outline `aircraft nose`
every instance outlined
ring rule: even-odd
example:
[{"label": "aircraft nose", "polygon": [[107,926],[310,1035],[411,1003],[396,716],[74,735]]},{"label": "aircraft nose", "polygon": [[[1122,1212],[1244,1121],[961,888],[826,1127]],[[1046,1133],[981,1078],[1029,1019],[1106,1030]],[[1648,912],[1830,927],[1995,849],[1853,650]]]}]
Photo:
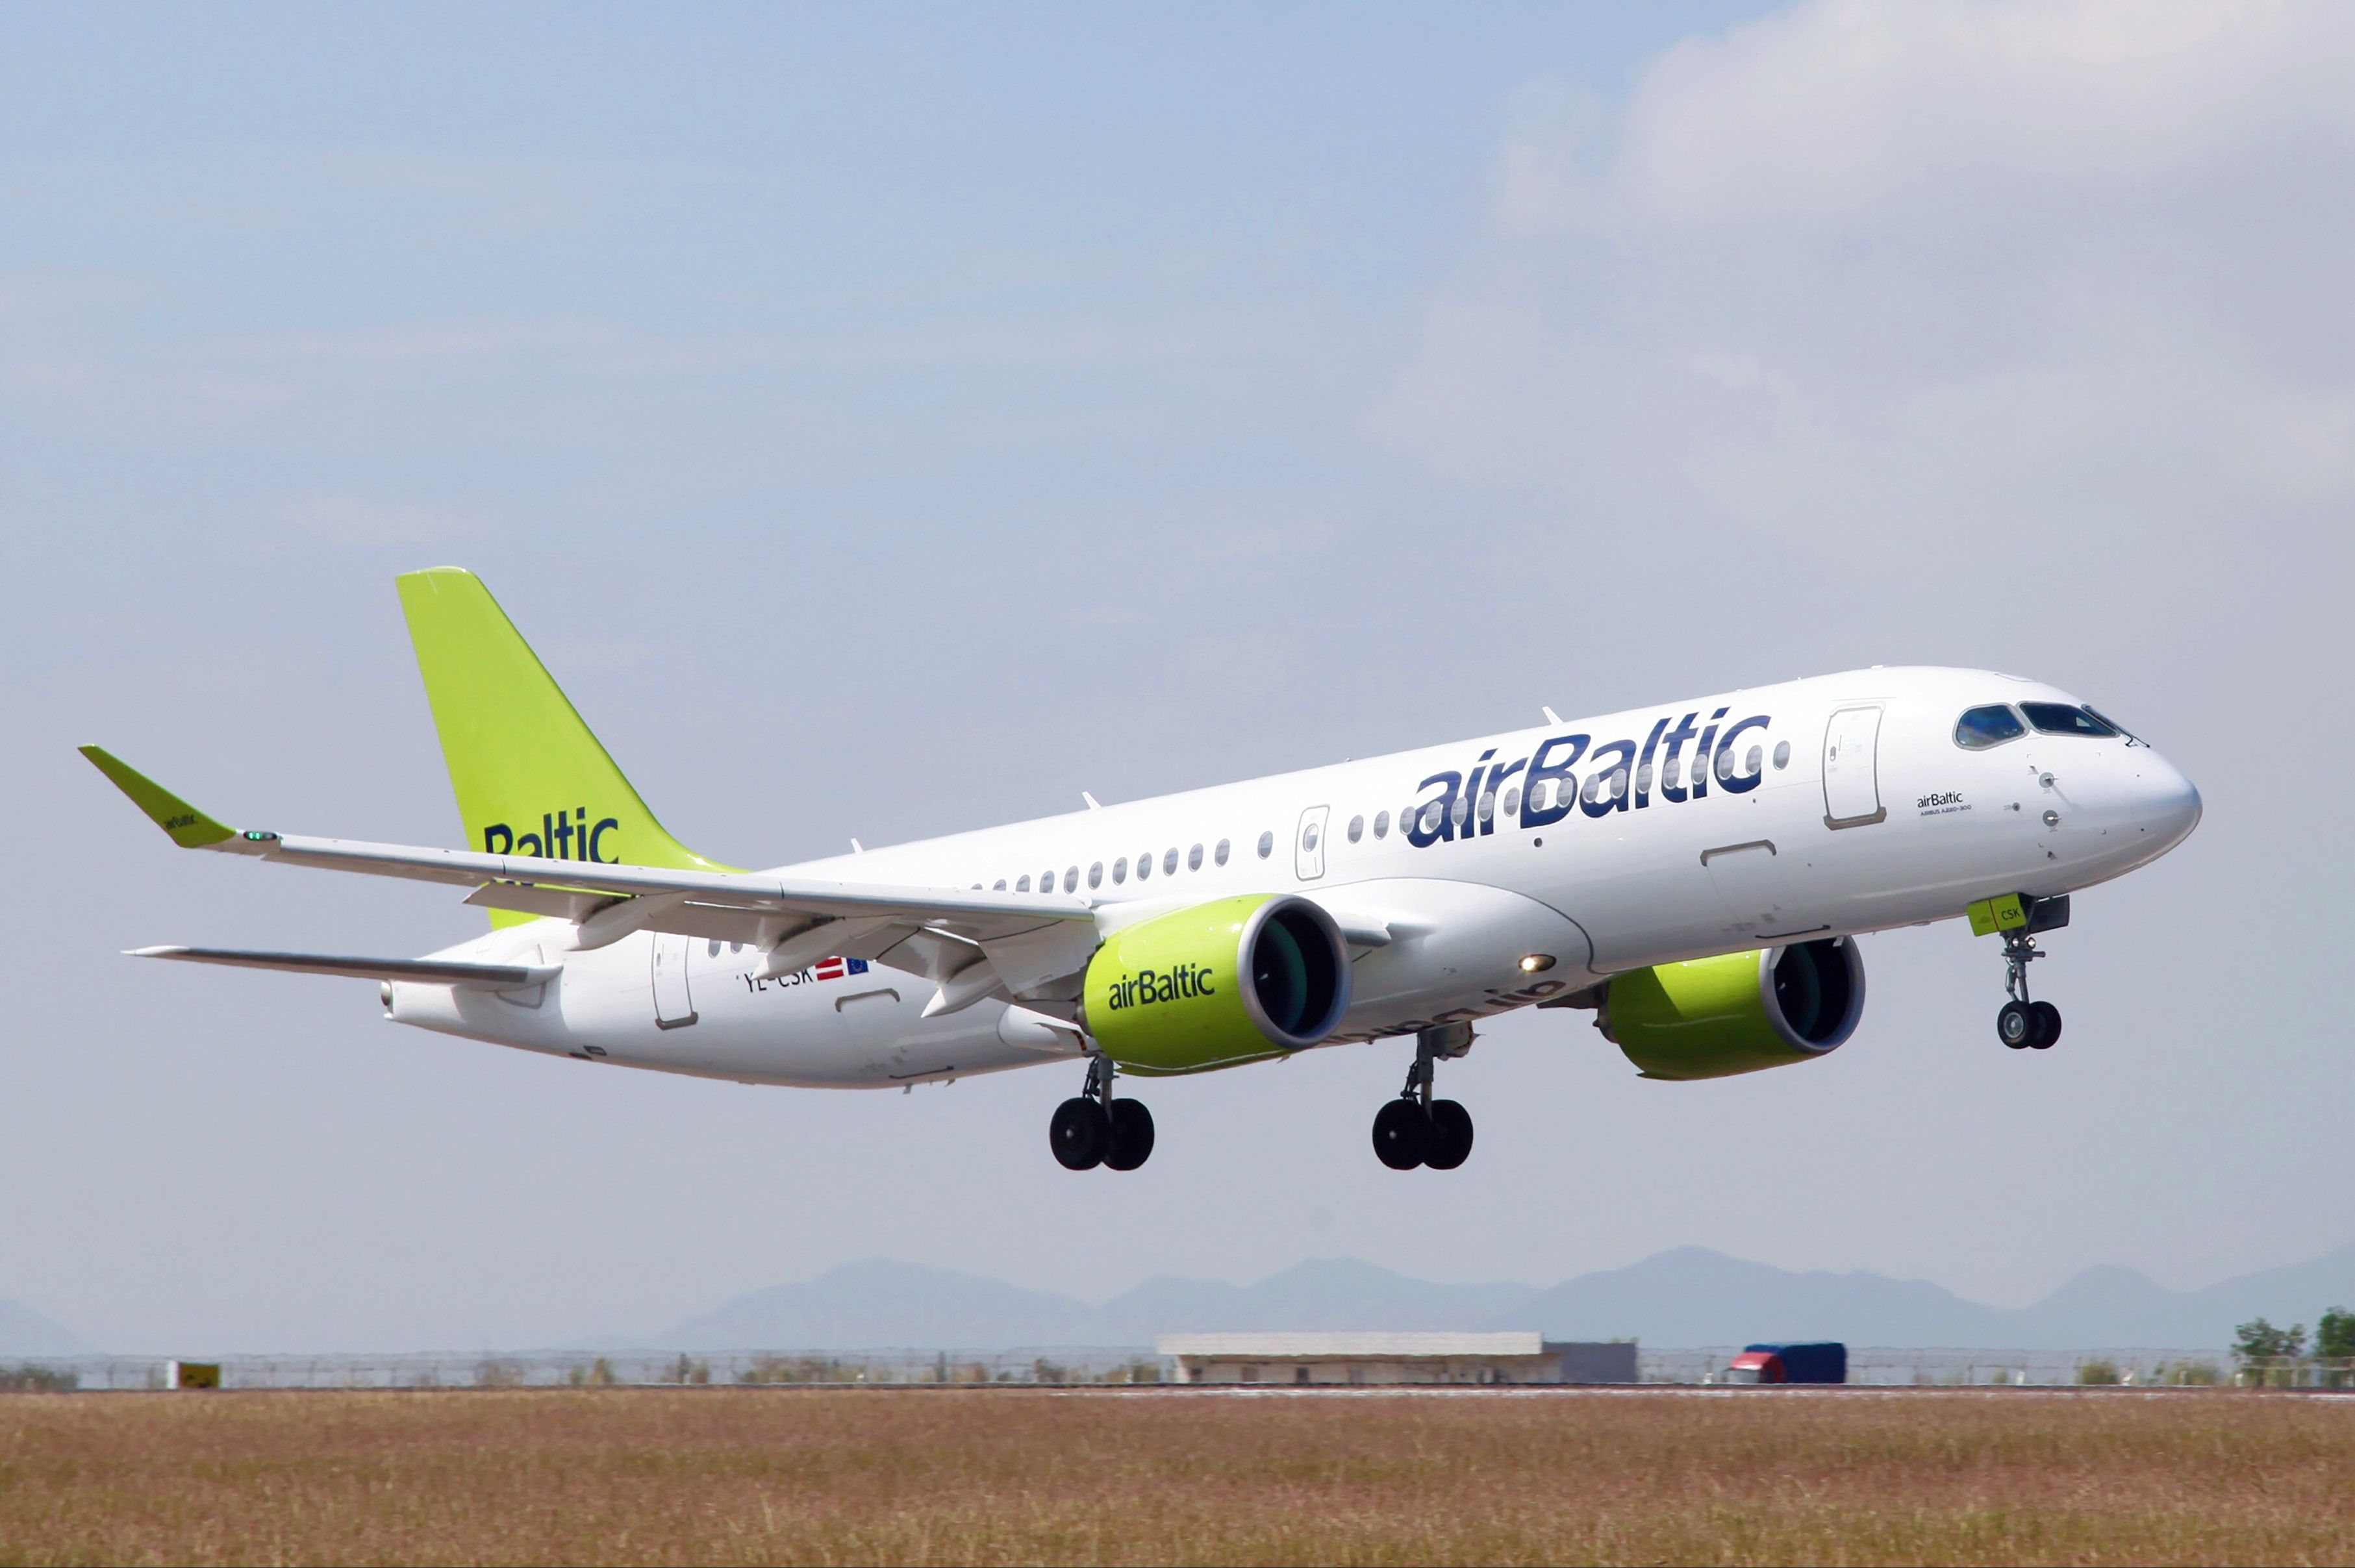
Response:
[{"label": "aircraft nose", "polygon": [[2169,849],[2190,835],[2200,820],[2203,809],[2200,792],[2185,774],[2168,760],[2152,752],[2146,760],[2137,793],[2142,797],[2139,812],[2148,832],[2162,837]]}]

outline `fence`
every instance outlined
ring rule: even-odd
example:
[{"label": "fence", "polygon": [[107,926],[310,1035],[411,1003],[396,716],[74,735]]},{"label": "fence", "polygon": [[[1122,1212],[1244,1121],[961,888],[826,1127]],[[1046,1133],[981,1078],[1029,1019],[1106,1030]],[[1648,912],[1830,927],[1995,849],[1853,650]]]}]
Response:
[{"label": "fence", "polygon": [[[1050,1386],[1157,1383],[1161,1364],[1152,1350],[1037,1348],[981,1352],[903,1350],[853,1351],[745,1351],[701,1355],[646,1351],[363,1355],[206,1355],[221,1366],[221,1386],[229,1389],[403,1389],[598,1386],[1027,1384]],[[161,1390],[167,1385],[167,1357],[90,1356],[44,1359],[0,1368],[0,1389]]]},{"label": "fence", "polygon": [[[2029,1351],[1958,1348],[1915,1349],[1851,1348],[1849,1356],[1849,1383],[1874,1386],[2081,1386],[2098,1383],[2134,1386],[2231,1385],[2235,1367],[2230,1354],[2212,1350],[2128,1348]],[[1647,1351],[1639,1356],[1639,1376],[1647,1383],[1706,1385],[1722,1380],[1723,1370],[1740,1347]]]},{"label": "fence", "polygon": [[[1165,1362],[1146,1349],[1047,1347],[1007,1351],[741,1351],[702,1355],[645,1350],[465,1354],[202,1356],[221,1365],[223,1387],[230,1389],[394,1389],[740,1385],[1021,1385],[1060,1387],[1153,1384],[1164,1381]],[[1860,1348],[1849,1351],[1850,1383],[1889,1387],[2205,1386],[2355,1389],[2355,1361],[2282,1358],[2243,1363],[2214,1351],[2124,1349],[2062,1351]],[[0,1365],[0,1391],[163,1389],[166,1383],[166,1357],[84,1356]],[[1736,1347],[1640,1351],[1637,1378],[1646,1384],[1706,1386],[1720,1382]]]}]

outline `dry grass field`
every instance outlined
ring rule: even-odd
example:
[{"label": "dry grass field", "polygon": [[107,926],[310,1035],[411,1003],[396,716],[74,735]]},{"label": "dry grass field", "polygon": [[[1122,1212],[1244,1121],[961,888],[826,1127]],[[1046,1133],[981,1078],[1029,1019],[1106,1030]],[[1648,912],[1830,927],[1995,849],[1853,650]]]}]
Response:
[{"label": "dry grass field", "polygon": [[2355,1560],[2355,1401],[2254,1393],[1913,1393],[1262,1397],[1156,1393],[593,1389],[578,1391],[17,1396],[0,1398],[0,1560],[11,1563],[2348,1563]]}]

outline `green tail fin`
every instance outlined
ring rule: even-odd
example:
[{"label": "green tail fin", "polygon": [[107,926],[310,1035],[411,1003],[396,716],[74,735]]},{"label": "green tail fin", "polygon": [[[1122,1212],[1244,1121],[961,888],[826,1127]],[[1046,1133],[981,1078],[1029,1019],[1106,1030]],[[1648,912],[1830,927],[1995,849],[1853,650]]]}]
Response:
[{"label": "green tail fin", "polygon": [[[401,575],[397,584],[470,848],[486,853],[525,854],[668,869],[733,870],[683,847],[662,827],[479,579],[461,568],[442,567]],[[494,923],[507,924],[532,916],[495,911]]]}]

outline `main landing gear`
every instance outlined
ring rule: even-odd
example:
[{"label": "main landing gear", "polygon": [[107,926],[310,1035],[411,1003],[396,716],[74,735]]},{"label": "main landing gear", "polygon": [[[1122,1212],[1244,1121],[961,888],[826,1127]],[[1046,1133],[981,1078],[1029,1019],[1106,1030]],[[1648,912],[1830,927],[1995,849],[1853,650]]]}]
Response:
[{"label": "main landing gear", "polygon": [[1113,1065],[1107,1056],[1092,1056],[1082,1094],[1060,1104],[1050,1120],[1050,1138],[1056,1160],[1067,1169],[1082,1171],[1101,1165],[1114,1171],[1133,1171],[1145,1164],[1154,1148],[1155,1128],[1149,1110],[1138,1100],[1112,1097]]},{"label": "main landing gear", "polygon": [[1997,1033],[2005,1045],[2013,1049],[2047,1050],[2060,1039],[2062,1027],[2061,1012],[2051,1002],[2030,1000],[2028,982],[2028,965],[2044,954],[2038,949],[2034,936],[2026,930],[2013,930],[2003,934],[2004,954],[2007,969],[2007,991],[2011,999],[1998,1012]]},{"label": "main landing gear", "polygon": [[1463,1165],[1474,1144],[1474,1124],[1468,1113],[1457,1101],[1432,1098],[1436,1061],[1463,1056],[1475,1038],[1470,1023],[1459,1022],[1423,1030],[1416,1035],[1416,1055],[1400,1097],[1384,1105],[1374,1118],[1371,1139],[1379,1160],[1390,1169],[1403,1171],[1423,1166],[1449,1171]]}]

